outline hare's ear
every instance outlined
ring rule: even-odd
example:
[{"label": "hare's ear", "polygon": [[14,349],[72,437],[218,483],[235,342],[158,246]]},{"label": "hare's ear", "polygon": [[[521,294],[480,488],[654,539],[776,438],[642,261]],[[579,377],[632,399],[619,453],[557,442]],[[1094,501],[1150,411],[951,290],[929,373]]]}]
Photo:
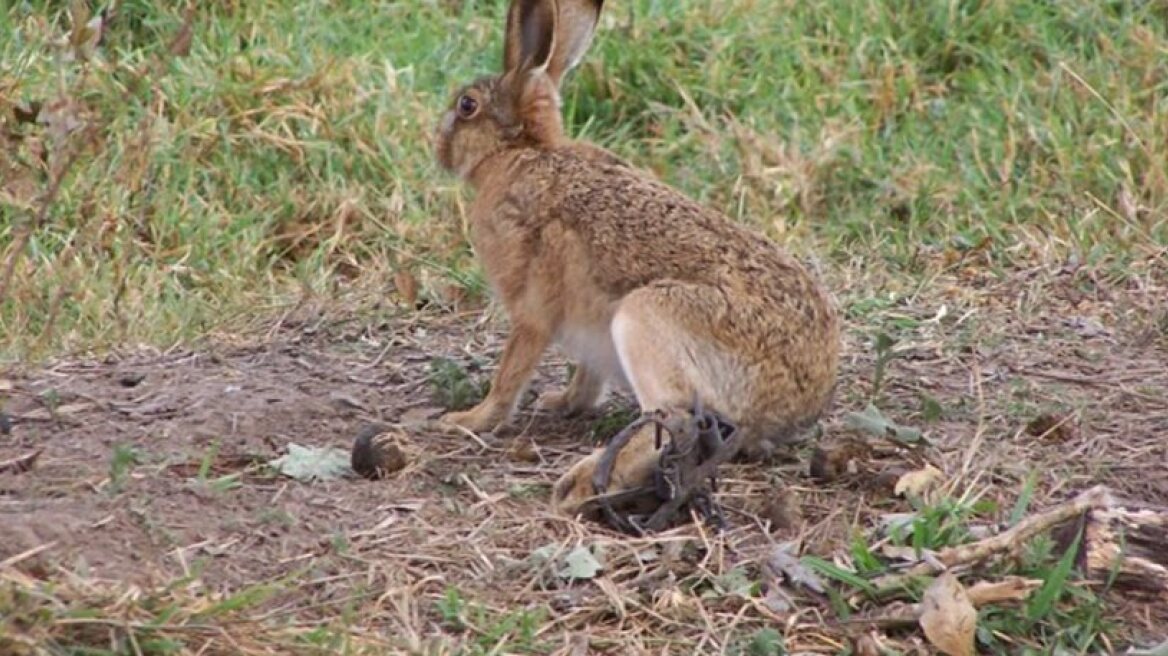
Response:
[{"label": "hare's ear", "polygon": [[557,9],[555,0],[512,0],[508,13],[505,33],[504,56],[504,73],[526,72],[546,69],[551,60],[555,45]]},{"label": "hare's ear", "polygon": [[559,87],[565,74],[578,65],[591,43],[599,20],[604,0],[559,0],[559,5],[554,49],[547,73],[555,85]]}]

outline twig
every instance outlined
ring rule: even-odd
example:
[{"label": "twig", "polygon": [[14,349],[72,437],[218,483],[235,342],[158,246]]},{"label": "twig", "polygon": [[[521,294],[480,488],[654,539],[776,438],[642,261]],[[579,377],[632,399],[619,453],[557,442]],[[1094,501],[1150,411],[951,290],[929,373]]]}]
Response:
[{"label": "twig", "polygon": [[0,462],[0,473],[11,473],[18,474],[26,472],[32,469],[36,461],[42,453],[43,449],[39,449],[30,453]]},{"label": "twig", "polygon": [[[991,604],[1014,603],[1027,599],[1032,592],[1042,585],[1042,580],[1011,576],[1001,581],[993,582],[981,581],[968,588],[966,592],[970,602],[976,609]],[[886,630],[917,626],[922,609],[921,603],[901,604],[896,609],[871,616],[858,616],[842,620],[843,624],[867,625]]]},{"label": "twig", "polygon": [[56,546],[57,541],[51,541],[14,555],[0,562],[0,570],[6,569],[22,561],[37,555],[42,552],[46,551]]},{"label": "twig", "polygon": [[1114,501],[1110,491],[1104,486],[1096,486],[1063,503],[1057,505],[1042,513],[1025,518],[1013,527],[1001,533],[973,543],[948,548],[939,552],[929,561],[919,563],[899,574],[881,577],[872,581],[872,585],[878,595],[902,588],[913,578],[936,574],[946,569],[982,561],[997,553],[1011,550],[1063,522],[1092,510],[1112,505]]}]

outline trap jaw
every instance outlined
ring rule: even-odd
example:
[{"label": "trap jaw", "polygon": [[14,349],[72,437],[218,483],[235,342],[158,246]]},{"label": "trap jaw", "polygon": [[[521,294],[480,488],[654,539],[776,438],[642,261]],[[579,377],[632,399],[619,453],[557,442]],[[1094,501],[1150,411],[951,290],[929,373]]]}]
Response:
[{"label": "trap jaw", "polygon": [[[732,458],[740,448],[737,428],[715,413],[705,411],[696,398],[692,410],[656,411],[645,413],[610,440],[593,475],[593,486],[601,512],[608,523],[618,530],[642,536],[665,529],[679,514],[692,508],[708,523],[720,531],[724,528],[724,518],[713,496],[717,490],[716,467]],[[652,423],[655,434],[655,448],[660,451],[653,484],[612,494],[606,494],[617,457],[637,432]],[[618,506],[655,504],[656,509],[646,516],[629,513],[621,515]],[[663,433],[668,433],[670,439],[663,444]]]}]

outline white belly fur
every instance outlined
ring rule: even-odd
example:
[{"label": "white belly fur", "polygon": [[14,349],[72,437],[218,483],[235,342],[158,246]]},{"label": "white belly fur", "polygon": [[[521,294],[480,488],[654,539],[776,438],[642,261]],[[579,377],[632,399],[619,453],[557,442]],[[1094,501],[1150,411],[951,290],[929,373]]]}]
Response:
[{"label": "white belly fur", "polygon": [[575,326],[564,329],[557,338],[557,343],[570,359],[578,365],[583,365],[603,377],[609,386],[624,389],[630,389],[612,339],[610,329],[606,324],[599,326]]}]

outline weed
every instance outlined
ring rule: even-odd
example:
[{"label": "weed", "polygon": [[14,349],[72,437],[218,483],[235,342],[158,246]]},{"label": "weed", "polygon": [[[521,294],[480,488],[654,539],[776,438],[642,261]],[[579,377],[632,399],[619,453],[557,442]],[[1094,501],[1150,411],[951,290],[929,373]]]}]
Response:
[{"label": "weed", "polygon": [[463,614],[465,609],[465,603],[457,589],[453,587],[447,587],[443,596],[436,604],[444,625],[452,629],[459,630],[464,628]]},{"label": "weed", "polygon": [[632,407],[615,407],[590,423],[588,434],[591,441],[597,443],[603,443],[637,419],[640,414],[639,409]]},{"label": "weed", "polygon": [[783,656],[786,652],[782,635],[774,629],[768,627],[759,630],[749,639],[744,648],[736,652],[744,656]]},{"label": "weed", "polygon": [[109,486],[110,492],[115,494],[121,491],[127,478],[134,466],[141,463],[141,457],[138,451],[131,446],[118,444],[114,447],[109,466]]},{"label": "weed", "polygon": [[483,398],[489,391],[489,380],[476,381],[463,366],[452,360],[445,358],[434,358],[430,364],[428,378],[434,401],[449,410],[459,410],[471,407]]}]

